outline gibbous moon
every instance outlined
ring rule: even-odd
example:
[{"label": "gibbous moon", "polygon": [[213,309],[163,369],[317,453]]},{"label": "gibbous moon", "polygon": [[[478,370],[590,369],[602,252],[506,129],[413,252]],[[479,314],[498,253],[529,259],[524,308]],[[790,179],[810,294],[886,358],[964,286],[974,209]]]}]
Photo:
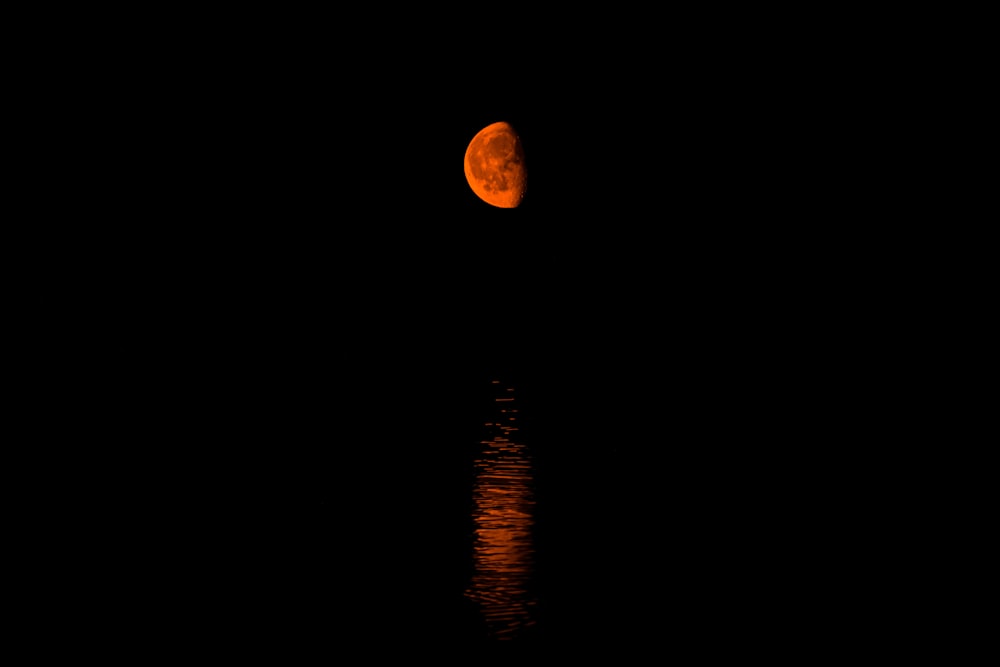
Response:
[{"label": "gibbous moon", "polygon": [[523,148],[519,137],[511,126],[505,122],[496,122],[485,127],[474,136],[467,148],[464,160],[465,175],[472,190],[482,200],[494,206],[502,208],[515,208],[520,204],[525,192],[527,178]]}]

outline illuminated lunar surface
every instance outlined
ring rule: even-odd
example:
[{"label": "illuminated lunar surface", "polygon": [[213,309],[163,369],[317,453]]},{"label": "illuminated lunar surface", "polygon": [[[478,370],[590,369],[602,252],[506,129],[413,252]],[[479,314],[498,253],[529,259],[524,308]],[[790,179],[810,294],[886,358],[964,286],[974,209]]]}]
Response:
[{"label": "illuminated lunar surface", "polygon": [[485,127],[474,136],[467,148],[464,160],[464,167],[467,180],[471,188],[480,199],[494,206],[502,208],[515,208],[521,203],[526,189],[527,179],[524,151],[519,136],[507,122],[496,122]]}]

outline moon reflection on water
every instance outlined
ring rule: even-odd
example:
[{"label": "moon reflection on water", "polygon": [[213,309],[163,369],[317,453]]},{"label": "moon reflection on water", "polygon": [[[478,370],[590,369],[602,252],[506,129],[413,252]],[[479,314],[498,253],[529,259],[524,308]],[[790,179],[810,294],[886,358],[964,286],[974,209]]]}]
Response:
[{"label": "moon reflection on water", "polygon": [[465,595],[477,603],[490,636],[498,640],[509,640],[520,636],[525,629],[535,625],[535,598],[530,589],[534,566],[534,549],[532,537],[534,503],[532,463],[528,450],[518,437],[518,410],[513,388],[494,380],[494,413],[486,424],[486,437],[481,441],[482,449],[475,463],[476,473],[473,494],[473,515],[475,530],[473,551],[474,571]]}]

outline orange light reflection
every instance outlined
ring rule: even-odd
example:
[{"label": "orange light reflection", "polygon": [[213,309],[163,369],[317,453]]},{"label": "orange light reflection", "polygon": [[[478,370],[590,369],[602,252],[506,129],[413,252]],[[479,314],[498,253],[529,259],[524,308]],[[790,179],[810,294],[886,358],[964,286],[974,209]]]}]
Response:
[{"label": "orange light reflection", "polygon": [[[533,572],[534,550],[532,536],[534,499],[532,465],[528,451],[523,443],[515,442],[496,434],[497,429],[506,434],[517,429],[504,423],[515,419],[500,410],[493,420],[484,424],[494,439],[479,441],[485,447],[474,464],[477,472],[474,490],[474,574],[464,594],[477,603],[491,636],[499,640],[514,639],[521,631],[536,624],[533,612],[536,602],[529,586]],[[497,402],[515,400],[511,398],[495,398]]]}]

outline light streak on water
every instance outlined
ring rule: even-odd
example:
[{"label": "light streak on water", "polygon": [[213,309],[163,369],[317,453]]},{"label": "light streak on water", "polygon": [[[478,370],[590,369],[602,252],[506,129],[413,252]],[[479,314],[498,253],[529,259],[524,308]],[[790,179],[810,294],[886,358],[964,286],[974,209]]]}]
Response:
[{"label": "light streak on water", "polygon": [[523,630],[536,624],[534,612],[536,600],[531,591],[531,581],[534,569],[533,520],[534,504],[532,463],[527,447],[513,438],[512,431],[518,430],[510,424],[515,420],[509,405],[515,388],[493,381],[493,389],[504,389],[503,398],[496,396],[493,413],[485,423],[486,437],[480,442],[481,452],[475,463],[476,475],[473,493],[474,545],[473,549],[474,571],[465,595],[477,603],[490,635],[499,640],[515,639]]}]

